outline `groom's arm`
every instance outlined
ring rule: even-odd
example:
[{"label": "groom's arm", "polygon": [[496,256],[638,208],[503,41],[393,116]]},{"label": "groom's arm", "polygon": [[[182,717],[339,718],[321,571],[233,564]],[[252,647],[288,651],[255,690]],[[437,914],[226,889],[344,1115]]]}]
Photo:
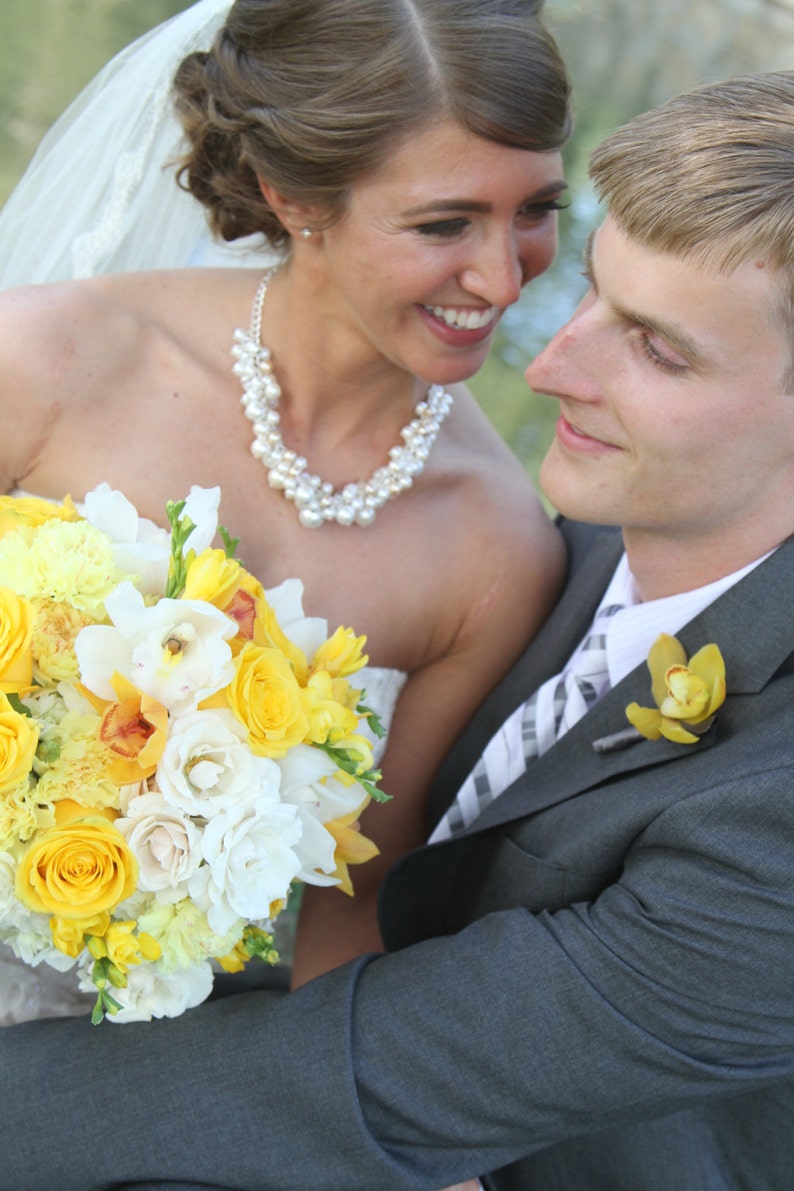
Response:
[{"label": "groom's arm", "polygon": [[340,969],[287,996],[254,993],[206,1004],[173,1021],[92,1028],[86,1020],[46,1022],[0,1030],[0,1137],[5,1185],[20,1191],[54,1185],[65,1191],[170,1181],[183,1185],[277,1191],[360,1191],[438,1188],[567,1138],[794,1077],[794,1029],[789,1002],[794,979],[794,914],[790,876],[794,868],[794,841],[789,736],[763,748],[766,772],[741,774],[673,805],[647,827],[627,856],[623,876],[594,903],[538,916],[519,908],[484,918],[459,934]]}]

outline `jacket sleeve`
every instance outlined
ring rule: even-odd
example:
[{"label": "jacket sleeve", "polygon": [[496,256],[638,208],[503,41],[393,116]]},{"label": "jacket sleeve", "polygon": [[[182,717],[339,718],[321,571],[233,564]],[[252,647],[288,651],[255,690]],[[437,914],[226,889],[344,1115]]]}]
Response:
[{"label": "jacket sleeve", "polygon": [[620,879],[593,902],[535,916],[519,906],[481,919],[456,935],[351,964],[289,995],[249,994],[209,1003],[175,1020],[117,1027],[57,1020],[0,1030],[3,1088],[0,1127],[5,1185],[33,1191],[55,1183],[64,1190],[157,1185],[301,1191],[431,1190],[490,1169],[567,1138],[669,1112],[702,1100],[756,1089],[794,1076],[794,1023],[790,1007],[794,977],[794,822],[789,745],[781,738],[763,751],[764,771],[745,772],[673,804],[646,827],[628,852]]}]

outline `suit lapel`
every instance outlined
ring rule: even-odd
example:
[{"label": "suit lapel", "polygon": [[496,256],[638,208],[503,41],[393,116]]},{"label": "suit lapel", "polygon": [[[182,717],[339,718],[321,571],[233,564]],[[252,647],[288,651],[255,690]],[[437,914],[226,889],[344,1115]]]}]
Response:
[{"label": "suit lapel", "polygon": [[[603,698],[547,754],[530,762],[529,771],[488,806],[466,834],[471,834],[538,811],[630,771],[663,763],[713,747],[719,740],[720,720],[694,745],[681,745],[666,740],[642,741],[613,753],[597,754],[593,742],[628,727],[624,709],[632,701],[651,706],[650,677],[644,662]],[[794,650],[794,620],[790,611],[794,560],[794,539],[790,539],[771,556],[677,633],[689,656],[706,643],[715,642],[725,657],[728,693],[726,711],[732,698],[758,693]],[[559,670],[587,627],[579,619],[574,643],[561,660],[558,652],[552,663]],[[600,573],[594,611],[606,586]],[[525,686],[523,698],[532,692]]]}]

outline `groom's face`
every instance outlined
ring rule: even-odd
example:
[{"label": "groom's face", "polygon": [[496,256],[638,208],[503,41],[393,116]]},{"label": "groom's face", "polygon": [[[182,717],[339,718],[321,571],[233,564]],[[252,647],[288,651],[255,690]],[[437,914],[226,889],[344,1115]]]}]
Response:
[{"label": "groom's face", "polygon": [[554,508],[578,519],[617,525],[711,546],[719,534],[730,555],[730,542],[747,540],[757,527],[761,539],[772,526],[780,527],[775,542],[794,529],[794,394],[785,391],[791,363],[790,346],[778,313],[781,280],[761,261],[749,260],[729,273],[708,272],[695,263],[647,249],[631,241],[609,217],[591,240],[586,262],[591,286],[574,315],[526,372],[531,388],[560,398],[560,413],[555,438],[542,467],[541,483]]}]

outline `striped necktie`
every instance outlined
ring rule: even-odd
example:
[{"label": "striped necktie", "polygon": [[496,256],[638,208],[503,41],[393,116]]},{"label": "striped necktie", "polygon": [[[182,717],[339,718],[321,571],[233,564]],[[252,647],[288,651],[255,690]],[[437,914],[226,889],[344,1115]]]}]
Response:
[{"label": "striped necktie", "polygon": [[[541,755],[568,731],[597,701],[609,688],[606,644],[608,623],[624,605],[612,604],[600,609],[583,644],[564,671],[539,689],[524,705],[520,718],[520,732],[524,766],[533,758]],[[493,787],[490,774],[496,772],[510,772],[508,756],[509,745],[501,728],[494,736],[431,837],[433,842],[449,838],[470,825],[503,790]],[[552,697],[541,699],[542,693]]]}]

